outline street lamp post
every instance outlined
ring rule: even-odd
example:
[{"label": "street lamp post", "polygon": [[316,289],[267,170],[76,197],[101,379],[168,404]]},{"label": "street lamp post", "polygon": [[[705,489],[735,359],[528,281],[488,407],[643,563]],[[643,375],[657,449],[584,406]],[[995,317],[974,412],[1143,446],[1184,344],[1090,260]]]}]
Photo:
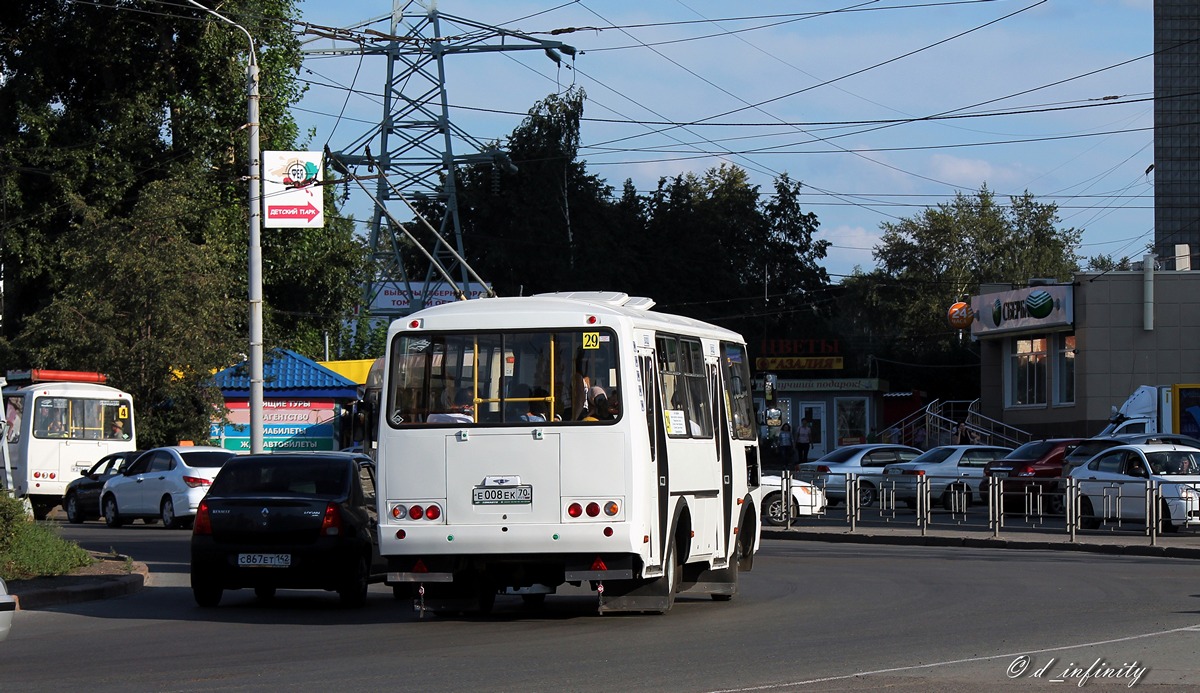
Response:
[{"label": "street lamp post", "polygon": [[250,415],[251,453],[261,453],[264,447],[263,428],[264,377],[263,372],[263,321],[261,226],[261,190],[259,126],[259,71],[253,37],[244,27],[193,0],[187,0],[193,5],[242,31],[250,42],[247,72],[248,92],[249,169],[249,264],[248,273],[249,295],[249,323]]}]

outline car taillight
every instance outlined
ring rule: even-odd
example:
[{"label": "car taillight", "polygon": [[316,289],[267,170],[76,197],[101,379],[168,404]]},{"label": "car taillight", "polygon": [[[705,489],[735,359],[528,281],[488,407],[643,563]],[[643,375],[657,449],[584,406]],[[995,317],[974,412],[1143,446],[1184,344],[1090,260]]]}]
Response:
[{"label": "car taillight", "polygon": [[822,473],[830,473],[832,469],[826,465],[818,465],[816,471]]},{"label": "car taillight", "polygon": [[909,470],[904,470],[903,474],[907,475],[924,476],[926,471],[922,469],[911,469]]},{"label": "car taillight", "polygon": [[212,535],[212,530],[210,512],[208,504],[202,500],[199,506],[194,520],[193,531],[193,535]]},{"label": "car taillight", "polygon": [[211,485],[211,480],[204,478],[188,476],[183,476],[182,478],[185,484],[189,487],[194,488]]},{"label": "car taillight", "polygon": [[1031,467],[1024,467],[1017,471],[1017,476],[1023,477],[1034,476],[1036,471]]},{"label": "car taillight", "polygon": [[336,503],[329,503],[326,509],[321,528],[321,534],[329,536],[335,536],[339,535],[343,527],[341,513]]}]

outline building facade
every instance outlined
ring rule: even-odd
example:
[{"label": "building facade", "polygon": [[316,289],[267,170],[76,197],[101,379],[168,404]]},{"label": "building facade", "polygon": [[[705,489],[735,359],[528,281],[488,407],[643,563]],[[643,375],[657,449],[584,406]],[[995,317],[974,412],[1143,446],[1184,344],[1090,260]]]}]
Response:
[{"label": "building facade", "polygon": [[972,299],[972,337],[979,342],[981,362],[981,414],[1030,433],[1035,437],[1090,436],[1100,432],[1112,414],[1138,386],[1200,383],[1200,272],[1152,270],[1078,274],[1072,283],[985,292]]},{"label": "building facade", "polygon": [[1200,248],[1200,40],[1200,3],[1195,0],[1154,0],[1154,125],[1155,251],[1165,269],[1187,269],[1192,263],[1180,259],[1176,245],[1185,244],[1192,249]]}]

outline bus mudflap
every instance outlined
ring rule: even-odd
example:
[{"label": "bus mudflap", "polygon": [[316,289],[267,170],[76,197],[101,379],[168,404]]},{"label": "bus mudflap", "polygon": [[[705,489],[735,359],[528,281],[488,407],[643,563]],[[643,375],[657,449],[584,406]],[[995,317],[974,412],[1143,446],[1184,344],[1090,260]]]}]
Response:
[{"label": "bus mudflap", "polygon": [[599,613],[632,612],[653,612],[664,613],[670,608],[671,602],[669,591],[669,582],[664,578],[615,580],[600,583],[597,587],[599,598]]}]

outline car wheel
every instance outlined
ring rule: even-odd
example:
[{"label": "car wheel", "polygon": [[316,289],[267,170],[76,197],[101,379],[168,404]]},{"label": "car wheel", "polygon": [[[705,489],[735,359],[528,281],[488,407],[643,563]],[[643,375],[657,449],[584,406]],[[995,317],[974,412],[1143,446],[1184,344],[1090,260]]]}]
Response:
[{"label": "car wheel", "polygon": [[254,588],[254,592],[257,599],[265,602],[270,601],[275,597],[277,588],[273,586],[258,586]]},{"label": "car wheel", "polygon": [[1089,499],[1085,497],[1081,500],[1080,509],[1080,524],[1081,528],[1091,530],[1098,529],[1101,524],[1100,520],[1096,517],[1091,503]]},{"label": "car wheel", "polygon": [[1163,534],[1177,533],[1180,527],[1173,521],[1168,504],[1164,501],[1162,504],[1160,511],[1161,521],[1161,530]]},{"label": "car wheel", "polygon": [[369,563],[365,557],[360,557],[349,574],[345,576],[344,583],[337,590],[342,606],[349,608],[360,607],[365,604],[369,582]]},{"label": "car wheel", "polygon": [[878,495],[875,488],[872,484],[866,482],[861,484],[859,491],[859,503],[860,507],[867,507],[875,505]]},{"label": "car wheel", "polygon": [[194,598],[198,606],[205,608],[212,608],[218,606],[222,596],[223,588],[218,584],[207,579],[192,575],[191,584]]},{"label": "car wheel", "polygon": [[[784,508],[781,492],[773,492],[764,499],[764,519],[767,525],[779,527],[785,525]],[[793,500],[791,511],[791,517],[795,519],[798,513],[799,508],[797,503]]]},{"label": "car wheel", "polygon": [[169,496],[165,496],[161,503],[160,510],[160,514],[164,528],[169,529],[176,529],[179,525],[179,518],[176,516],[173,504],[173,500]]},{"label": "car wheel", "polygon": [[[942,502],[943,508],[947,511],[953,512],[957,510],[965,511],[970,505],[971,499],[971,494],[967,488],[961,487],[950,487],[942,494]],[[963,504],[963,508],[955,508],[955,495],[958,494]]]},{"label": "car wheel", "polygon": [[1065,492],[1061,487],[1056,487],[1047,493],[1045,499],[1045,506],[1049,515],[1065,515]]},{"label": "car wheel", "polygon": [[114,496],[110,495],[104,498],[103,505],[103,514],[107,526],[113,528],[119,528],[125,523],[120,516],[117,503]]},{"label": "car wheel", "polygon": [[72,524],[81,524],[84,520],[79,510],[77,495],[71,492],[66,498],[64,504],[64,508],[67,515],[68,522]]}]

